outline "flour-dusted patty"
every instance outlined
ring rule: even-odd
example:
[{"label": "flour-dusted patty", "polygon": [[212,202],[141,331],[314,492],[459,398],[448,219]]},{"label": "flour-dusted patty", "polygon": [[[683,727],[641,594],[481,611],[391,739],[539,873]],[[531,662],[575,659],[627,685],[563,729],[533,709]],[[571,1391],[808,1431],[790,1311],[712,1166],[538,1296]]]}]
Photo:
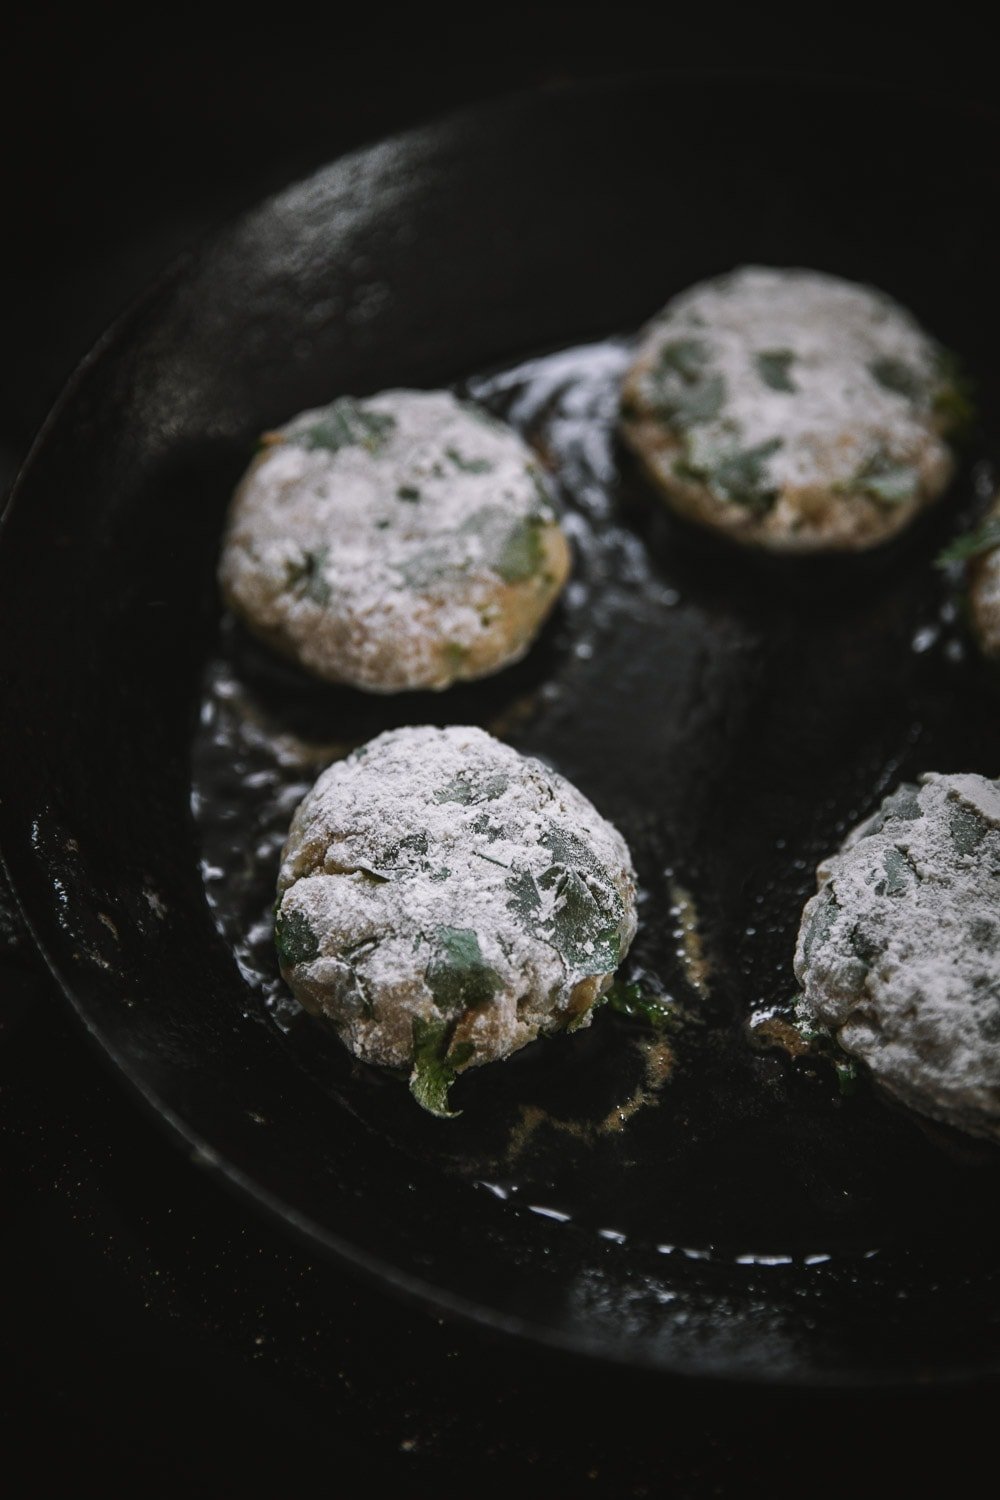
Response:
[{"label": "flour-dusted patty", "polygon": [[839,852],[819,867],[819,890],[804,908],[795,961],[806,1019],[833,1033],[845,1050],[864,1061],[880,1083],[914,1109],[979,1135],[1000,1138],[1000,783],[974,774],[948,775],[928,774],[918,787],[906,783],[884,801],[877,814],[854,830]]},{"label": "flour-dusted patty", "polygon": [[411,1087],[419,1100],[437,1113],[446,1113],[447,1086],[461,1069],[501,1059],[541,1035],[588,1024],[592,1007],[608,987],[635,934],[635,886],[629,851],[621,836],[570,783],[535,759],[527,759],[479,729],[418,727],[385,733],[326,770],[297,810],[284,851],[278,886],[276,942],[283,975],[304,1007],[331,1019],[352,1052],[365,1061],[411,1069]]},{"label": "flour-dusted patty", "polygon": [[646,330],[623,388],[621,430],[655,484],[677,512],[744,543],[785,552],[864,549],[884,541],[903,529],[919,511],[943,494],[954,466],[945,438],[963,416],[963,393],[946,355],[903,308],[874,289],[815,272],[748,267],[695,286],[674,298]]},{"label": "flour-dusted patty", "polygon": [[379,692],[446,687],[458,680],[481,677],[523,657],[569,575],[569,552],[536,457],[516,433],[489,415],[445,392],[388,391],[364,400],[342,397],[327,408],[304,413],[270,435],[233,497],[219,573],[226,601],[256,634],[322,678]]}]

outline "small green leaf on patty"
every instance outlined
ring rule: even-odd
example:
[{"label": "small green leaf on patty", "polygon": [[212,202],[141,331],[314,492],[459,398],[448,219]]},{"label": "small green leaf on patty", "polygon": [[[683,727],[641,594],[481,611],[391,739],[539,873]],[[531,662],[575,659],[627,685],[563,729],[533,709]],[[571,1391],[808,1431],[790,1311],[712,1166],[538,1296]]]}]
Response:
[{"label": "small green leaf on patty", "polygon": [[883,357],[872,362],[868,368],[875,381],[884,389],[913,401],[917,399],[925,389],[925,383],[915,371],[901,360],[891,357]]},{"label": "small green leaf on patty", "polygon": [[798,388],[792,380],[790,374],[790,369],[795,359],[794,352],[787,350],[769,350],[758,353],[755,357],[755,363],[759,374],[764,383],[773,390],[785,393],[795,392]]},{"label": "small green leaf on patty", "polygon": [[461,1011],[487,1003],[501,987],[502,982],[498,973],[484,961],[475,930],[439,926],[435,929],[434,938],[437,953],[425,971],[425,980],[437,1004],[446,1011]]},{"label": "small green leaf on patty", "polygon": [[549,923],[551,938],[571,970],[581,976],[612,973],[621,962],[621,940],[614,914],[597,897],[579,871],[553,867],[539,878],[541,889],[552,887],[555,893],[555,904]]},{"label": "small green leaf on patty", "polygon": [[652,403],[660,416],[682,428],[712,421],[720,412],[727,396],[724,378],[708,366],[709,351],[700,340],[682,339],[664,345],[648,378]]},{"label": "small green leaf on patty", "polygon": [[754,510],[769,508],[776,496],[776,490],[767,480],[766,461],[783,446],[783,439],[776,437],[748,449],[733,454],[721,460],[713,472],[712,478],[715,485],[731,500]]},{"label": "small green leaf on patty", "polygon": [[546,520],[537,516],[529,516],[508,532],[492,565],[503,580],[510,584],[523,581],[535,575],[541,567],[544,557],[542,532]]},{"label": "small green leaf on patty", "polygon": [[703,341],[695,339],[680,339],[664,345],[659,353],[656,369],[657,373],[675,373],[681,376],[685,381],[694,382],[702,378],[708,358],[708,351]]},{"label": "small green leaf on patty", "polygon": [[957,538],[940,553],[936,561],[939,566],[944,566],[950,563],[968,561],[992,551],[1000,545],[1000,515],[994,515],[989,517],[976,529]]},{"label": "small green leaf on patty", "polygon": [[529,924],[542,905],[542,899],[534,878],[528,869],[513,871],[505,883],[507,889],[511,894],[506,907]]},{"label": "small green leaf on patty", "polygon": [[506,791],[509,785],[509,779],[505,774],[498,773],[479,778],[471,779],[461,774],[455,776],[434,794],[434,801],[440,804],[451,802],[467,805],[496,800]]},{"label": "small green leaf on patty", "polygon": [[919,874],[906,854],[900,849],[894,847],[887,850],[883,856],[883,864],[885,871],[885,880],[875,884],[876,894],[885,894],[891,896],[897,896],[903,894],[919,881]]},{"label": "small green leaf on patty", "polygon": [[302,552],[300,560],[286,563],[286,589],[302,597],[307,598],[322,606],[329,603],[332,591],[325,575],[325,567],[329,554],[329,549],[322,548],[314,551],[306,550]]},{"label": "small green leaf on patty", "polygon": [[288,968],[300,963],[309,962],[317,956],[319,949],[318,939],[305,916],[295,909],[287,910],[280,909],[276,916],[274,937],[275,945],[282,968]]},{"label": "small green leaf on patty", "polygon": [[[416,831],[387,846],[380,862],[383,868],[394,869],[400,867],[402,854],[419,856],[416,863],[422,868],[426,868],[422,858],[427,856],[429,847],[427,835],[422,831]],[[411,865],[415,862],[411,858],[404,862]]]},{"label": "small green leaf on patty", "polygon": [[485,474],[493,471],[494,466],[491,461],[483,458],[474,458],[470,459],[465,457],[453,447],[447,447],[445,451],[447,456],[457,469],[463,472],[475,474]]},{"label": "small green leaf on patty", "polygon": [[663,1030],[676,1021],[676,1014],[666,1000],[650,992],[645,991],[639,982],[626,983],[619,981],[612,985],[603,1000],[618,1014],[642,1021],[656,1029]]},{"label": "small green leaf on patty", "polygon": [[970,807],[962,803],[955,803],[951,808],[949,814],[949,830],[957,850],[961,855],[973,855],[988,834],[990,825]]},{"label": "small green leaf on patty", "polygon": [[817,907],[813,911],[808,928],[803,939],[803,954],[807,963],[811,961],[815,949],[826,941],[841,910],[840,906],[831,888],[827,886],[820,894]]},{"label": "small green leaf on patty", "polygon": [[456,1118],[460,1112],[449,1109],[449,1091],[459,1072],[474,1056],[474,1048],[471,1043],[461,1043],[450,1049],[454,1023],[427,1021],[415,1016],[413,1023],[413,1063],[409,1084],[411,1094],[424,1109],[440,1118]]},{"label": "small green leaf on patty", "polygon": [[883,503],[891,505],[905,503],[915,498],[919,491],[919,473],[915,466],[896,461],[883,450],[873,455],[851,481],[840,487],[846,490],[860,491]]},{"label": "small green leaf on patty", "polygon": [[353,398],[345,396],[333,402],[313,419],[300,426],[293,423],[281,436],[286,441],[308,449],[322,449],[333,453],[350,446],[361,446],[374,454],[382,449],[396,425],[393,415],[364,408]]},{"label": "small green leaf on patty", "polygon": [[690,449],[688,457],[675,465],[675,470],[681,477],[694,478],[709,485],[730,502],[741,505],[756,513],[762,513],[769,509],[777,497],[777,490],[768,478],[767,460],[783,446],[783,439],[775,437],[748,449],[693,456]]}]

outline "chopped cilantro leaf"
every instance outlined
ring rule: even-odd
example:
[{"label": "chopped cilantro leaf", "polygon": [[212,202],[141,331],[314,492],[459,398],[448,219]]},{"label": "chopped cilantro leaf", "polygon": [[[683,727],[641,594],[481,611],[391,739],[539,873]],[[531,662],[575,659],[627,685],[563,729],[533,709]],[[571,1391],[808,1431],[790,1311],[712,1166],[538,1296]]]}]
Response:
[{"label": "chopped cilantro leaf", "polygon": [[502,985],[499,974],[483,960],[477,935],[473,930],[438,926],[434,934],[437,953],[425,972],[425,980],[437,1004],[447,1011],[460,1011],[487,1003]]},{"label": "chopped cilantro leaf", "polygon": [[325,605],[329,603],[332,591],[325,575],[325,567],[329,554],[329,549],[323,548],[314,551],[306,550],[301,553],[301,560],[286,563],[286,588],[302,597],[307,598],[320,605]]},{"label": "chopped cilantro leaf", "polygon": [[962,855],[972,855],[990,832],[988,823],[971,808],[961,803],[956,803],[949,811],[949,830],[957,850]]},{"label": "chopped cilantro leaf", "polygon": [[700,455],[689,446],[688,457],[674,466],[681,477],[695,478],[710,484],[728,500],[759,513],[767,510],[777,497],[777,490],[768,480],[766,464],[768,459],[782,447],[782,438],[775,437],[748,449]]},{"label": "chopped cilantro leaf", "polygon": [[466,805],[495,800],[505,792],[509,784],[509,778],[503,774],[498,773],[472,780],[460,774],[454,777],[434,794],[434,801],[440,804],[450,802],[454,802]]},{"label": "chopped cilantro leaf", "polygon": [[915,497],[919,488],[919,474],[916,467],[893,460],[887,453],[880,451],[873,456],[844,488],[858,490],[886,504],[906,503]]},{"label": "chopped cilantro leaf", "polygon": [[923,383],[917,373],[902,361],[892,357],[885,357],[873,361],[869,366],[870,373],[877,383],[887,390],[913,401],[919,397],[923,388]]},{"label": "chopped cilantro leaf", "polygon": [[648,378],[653,404],[661,416],[683,428],[711,421],[718,415],[725,401],[726,387],[722,376],[708,367],[708,350],[700,340],[682,339],[666,344],[660,351],[658,359]]},{"label": "chopped cilantro leaf", "polygon": [[942,566],[955,562],[964,562],[985,554],[1000,546],[1000,514],[989,517],[975,530],[957,538],[938,555],[937,565]]},{"label": "chopped cilantro leaf", "polygon": [[790,375],[790,369],[795,359],[794,352],[787,350],[769,350],[758,353],[755,357],[755,363],[760,377],[767,386],[776,391],[786,393],[796,392],[797,388]]},{"label": "chopped cilantro leaf", "polygon": [[494,466],[489,460],[482,458],[466,458],[457,450],[453,447],[447,447],[445,451],[448,458],[460,471],[475,474],[483,474],[492,472]]},{"label": "chopped cilantro leaf", "polygon": [[645,990],[639,982],[624,983],[619,981],[612,985],[603,999],[613,1010],[622,1015],[640,1020],[657,1029],[665,1029],[677,1018],[668,1001]]},{"label": "chopped cilantro leaf", "polygon": [[542,529],[545,523],[541,517],[530,516],[507,533],[494,563],[495,570],[504,581],[511,584],[523,581],[533,576],[538,572],[544,557]]},{"label": "chopped cilantro leaf", "polygon": [[361,446],[375,454],[383,448],[396,424],[393,416],[362,407],[354,398],[345,396],[335,401],[312,419],[300,425],[293,424],[283,435],[284,440],[309,449],[321,449],[332,452],[351,446]]},{"label": "chopped cilantro leaf", "polygon": [[274,939],[281,966],[287,968],[300,963],[309,962],[317,956],[319,949],[319,942],[306,917],[299,911],[292,909],[287,911],[279,910],[276,917]]},{"label": "chopped cilantro leaf", "polygon": [[420,1105],[429,1112],[441,1118],[455,1118],[460,1112],[449,1109],[449,1091],[459,1072],[473,1057],[474,1049],[471,1043],[461,1043],[450,1049],[450,1042],[454,1027],[452,1023],[427,1021],[415,1016],[413,1023],[413,1065],[409,1081],[410,1092]]}]

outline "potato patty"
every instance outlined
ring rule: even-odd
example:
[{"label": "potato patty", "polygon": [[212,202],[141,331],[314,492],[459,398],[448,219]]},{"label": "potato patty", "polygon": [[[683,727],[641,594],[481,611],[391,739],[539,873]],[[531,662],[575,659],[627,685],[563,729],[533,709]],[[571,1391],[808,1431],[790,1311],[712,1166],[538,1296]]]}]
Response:
[{"label": "potato patty", "polygon": [[269,436],[233,497],[220,568],[220,583],[229,606],[261,638],[325,680],[385,693],[421,688],[442,689],[457,681],[483,677],[522,657],[554,604],[569,573],[570,555],[538,460],[517,434],[487,413],[444,392],[389,391],[359,402],[345,396],[325,409],[305,413]]}]

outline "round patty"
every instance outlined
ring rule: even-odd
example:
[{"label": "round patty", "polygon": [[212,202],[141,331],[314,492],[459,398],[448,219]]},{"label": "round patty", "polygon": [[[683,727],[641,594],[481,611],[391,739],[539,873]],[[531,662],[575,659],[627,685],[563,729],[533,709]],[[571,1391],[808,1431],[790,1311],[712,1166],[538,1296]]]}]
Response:
[{"label": "round patty", "polygon": [[1000,1139],[1000,783],[973,774],[949,775],[927,774],[918,787],[906,783],[884,801],[877,814],[853,831],[839,852],[818,868],[819,892],[805,906],[795,959],[805,1015],[816,1025],[833,1033],[844,1050],[865,1061],[878,1081],[912,1108],[976,1134]]},{"label": "round patty", "polygon": [[283,975],[305,1008],[331,1019],[352,1052],[365,1061],[412,1069],[414,1092],[427,1104],[427,1078],[504,1058],[539,1035],[588,1024],[592,1007],[607,988],[635,933],[635,883],[628,848],[620,835],[570,783],[538,761],[526,758],[479,729],[418,727],[386,732],[325,771],[297,810],[284,850],[278,885],[276,940]]},{"label": "round patty", "polygon": [[945,437],[962,417],[962,393],[947,356],[904,309],[876,290],[817,272],[749,267],[695,286],[673,299],[646,330],[622,389],[621,432],[666,500],[680,514],[744,543],[785,552],[864,549],[886,541],[945,490],[954,468]]},{"label": "round patty", "polygon": [[456,681],[486,676],[524,655],[569,575],[570,554],[536,457],[516,433],[489,415],[445,392],[389,391],[365,400],[343,397],[324,409],[305,413],[263,440],[263,447],[233,497],[220,568],[220,583],[229,605],[257,635],[319,677],[379,692],[446,687]]}]

